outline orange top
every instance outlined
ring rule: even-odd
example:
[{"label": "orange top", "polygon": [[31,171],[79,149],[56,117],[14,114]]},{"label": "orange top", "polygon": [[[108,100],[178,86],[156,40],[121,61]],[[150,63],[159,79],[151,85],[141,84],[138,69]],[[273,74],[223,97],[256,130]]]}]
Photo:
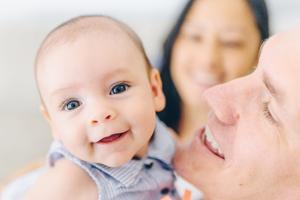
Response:
[{"label": "orange top", "polygon": [[[182,200],[191,200],[191,191],[189,190],[185,190],[184,193]],[[172,200],[170,196],[165,196],[160,200]]]}]

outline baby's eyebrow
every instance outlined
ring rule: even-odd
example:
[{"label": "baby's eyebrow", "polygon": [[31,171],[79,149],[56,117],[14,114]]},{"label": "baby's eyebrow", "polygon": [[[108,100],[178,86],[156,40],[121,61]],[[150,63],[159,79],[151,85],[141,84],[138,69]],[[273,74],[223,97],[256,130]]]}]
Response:
[{"label": "baby's eyebrow", "polygon": [[112,70],[108,72],[103,75],[103,79],[107,79],[116,75],[124,74],[128,73],[128,71],[127,67],[130,67],[128,66],[124,67],[117,67],[117,68]]},{"label": "baby's eyebrow", "polygon": [[51,92],[50,93],[50,99],[51,103],[52,101],[54,102],[61,101],[61,99],[67,94],[65,93],[70,93],[71,91],[75,91],[79,89],[79,87],[75,85],[76,86],[72,86],[62,87],[57,89]]},{"label": "baby's eyebrow", "polygon": [[54,96],[59,94],[60,93],[65,93],[63,92],[76,88],[73,86],[67,86],[69,87],[64,87],[57,89],[52,92],[51,91],[51,96]]},{"label": "baby's eyebrow", "polygon": [[[85,85],[79,82],[71,85],[67,85],[54,90],[50,92],[50,96],[53,97],[60,94],[65,93],[67,91],[77,90],[84,86]],[[129,73],[127,69],[125,68],[116,68],[118,69],[114,69],[104,74],[103,74],[101,78],[99,78],[99,81],[104,82],[114,76],[121,75]]]}]

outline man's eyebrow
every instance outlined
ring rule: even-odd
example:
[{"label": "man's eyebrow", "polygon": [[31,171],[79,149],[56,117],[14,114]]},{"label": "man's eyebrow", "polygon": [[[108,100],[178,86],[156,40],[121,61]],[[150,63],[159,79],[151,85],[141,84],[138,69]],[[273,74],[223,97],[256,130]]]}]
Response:
[{"label": "man's eyebrow", "polygon": [[280,99],[281,101],[283,97],[283,93],[276,87],[274,85],[272,80],[268,74],[264,72],[263,75],[263,83],[264,83],[266,87],[272,95],[273,96],[279,101]]}]

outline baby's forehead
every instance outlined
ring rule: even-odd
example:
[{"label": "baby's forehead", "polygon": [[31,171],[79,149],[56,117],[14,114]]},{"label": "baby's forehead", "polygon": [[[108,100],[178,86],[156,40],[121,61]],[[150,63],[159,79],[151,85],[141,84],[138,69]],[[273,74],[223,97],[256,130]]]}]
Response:
[{"label": "baby's forehead", "polygon": [[137,46],[127,34],[123,30],[111,23],[109,24],[100,24],[101,27],[89,27],[85,28],[81,27],[76,27],[70,30],[64,30],[60,32],[54,34],[44,46],[40,54],[40,60],[45,57],[63,47],[71,47],[80,43],[84,43],[87,45],[91,45],[96,44],[102,48],[108,48],[114,44],[118,45],[122,45],[122,48],[127,48],[125,49],[132,48],[137,49]]},{"label": "baby's forehead", "polygon": [[143,46],[138,36],[126,25],[114,19],[104,16],[83,16],[68,21],[62,24],[50,32],[42,44],[37,54],[36,58],[35,69],[35,74],[37,78],[38,72],[43,65],[42,63],[49,53],[50,52],[61,45],[66,45],[71,44],[75,42],[81,38],[88,38],[93,35],[97,34],[98,37],[104,36],[118,41],[123,40],[127,40],[128,47],[132,46],[137,48],[144,57],[148,61],[144,52]]},{"label": "baby's forehead", "polygon": [[[105,35],[109,35],[119,37],[126,36],[130,41],[135,39],[130,37],[132,36],[127,34],[128,33],[126,29],[125,24],[124,26],[120,23],[105,17],[86,17],[82,19],[72,20],[67,22],[59,26],[52,31],[51,31],[43,42],[40,48],[37,56],[37,60],[48,50],[62,44],[70,43],[75,41],[81,37],[88,37],[90,35],[95,33]],[[132,41],[135,42],[137,41]]]},{"label": "baby's forehead", "polygon": [[52,31],[48,36],[44,43],[46,44],[52,42],[57,42],[60,40],[66,40],[73,41],[77,39],[79,37],[85,35],[87,36],[92,33],[113,34],[126,35],[126,31],[122,24],[112,20],[108,18],[94,17],[90,17],[88,18],[79,19],[76,21],[70,21],[64,24],[63,24]]}]

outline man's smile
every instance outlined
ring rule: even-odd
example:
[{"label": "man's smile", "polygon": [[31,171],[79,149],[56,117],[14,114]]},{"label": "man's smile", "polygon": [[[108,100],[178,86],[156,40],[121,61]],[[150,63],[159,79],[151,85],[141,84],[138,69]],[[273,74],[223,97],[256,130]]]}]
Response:
[{"label": "man's smile", "polygon": [[201,141],[209,151],[213,153],[215,155],[223,159],[225,159],[224,153],[222,151],[219,145],[214,137],[211,132],[211,131],[208,126],[206,126],[202,129],[201,130],[200,137]]}]

